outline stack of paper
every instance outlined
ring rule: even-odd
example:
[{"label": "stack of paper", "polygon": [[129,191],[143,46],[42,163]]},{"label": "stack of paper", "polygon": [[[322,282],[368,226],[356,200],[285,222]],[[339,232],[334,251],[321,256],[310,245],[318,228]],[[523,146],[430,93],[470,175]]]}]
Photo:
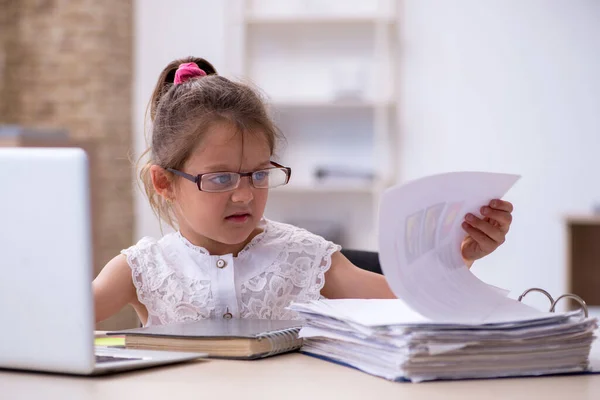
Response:
[{"label": "stack of paper", "polygon": [[537,318],[509,321],[505,320],[491,321],[484,324],[467,324],[437,323],[429,320],[416,313],[400,300],[324,300],[291,305],[307,322],[300,335],[305,341],[302,351],[357,368],[365,372],[392,380],[407,380],[415,382],[438,379],[454,379],[533,375],[585,371],[588,367],[588,358],[596,327],[596,319],[583,319],[581,311],[564,314],[545,313]]},{"label": "stack of paper", "polygon": [[433,176],[388,189],[383,195],[379,210],[379,256],[382,270],[390,287],[400,300],[324,300],[290,306],[305,318],[307,325],[300,333],[305,339],[303,351],[353,366],[367,372],[393,380],[405,379],[413,381],[533,375],[582,371],[587,369],[590,350],[597,324],[596,319],[584,318],[581,311],[563,314],[539,310],[507,297],[508,291],[491,286],[478,279],[465,265],[460,253],[460,245],[466,234],[461,226],[464,216],[469,212],[481,217],[480,208],[494,199],[502,198],[518,179],[516,175],[474,172],[461,172]]}]

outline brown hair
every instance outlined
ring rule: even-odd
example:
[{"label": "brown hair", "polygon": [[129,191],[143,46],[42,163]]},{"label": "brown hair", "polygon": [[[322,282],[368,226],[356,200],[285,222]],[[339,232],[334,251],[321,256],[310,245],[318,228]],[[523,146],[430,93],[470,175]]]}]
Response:
[{"label": "brown hair", "polygon": [[[265,133],[272,155],[280,134],[269,116],[264,102],[258,91],[245,84],[235,82],[218,75],[214,67],[207,61],[201,58],[189,57],[184,59],[174,60],[165,67],[160,75],[149,104],[150,118],[152,123],[151,144],[139,159],[148,156],[147,161],[140,171],[140,178],[152,209],[159,218],[176,228],[176,222],[170,204],[154,190],[150,174],[150,167],[155,164],[163,168],[181,169],[202,138],[203,134],[213,123],[221,121],[231,123],[243,134],[258,132]],[[181,64],[193,62],[208,75],[190,79],[183,83],[175,85],[173,83],[176,71]]]}]

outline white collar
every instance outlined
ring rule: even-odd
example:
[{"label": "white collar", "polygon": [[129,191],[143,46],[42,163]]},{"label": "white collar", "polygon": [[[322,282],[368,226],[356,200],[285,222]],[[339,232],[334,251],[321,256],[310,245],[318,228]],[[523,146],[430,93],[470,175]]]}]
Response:
[{"label": "white collar", "polygon": [[[257,227],[263,230],[251,239],[238,254],[237,258],[242,257],[247,251],[261,242],[266,235],[270,229],[272,222],[263,217],[259,222]],[[195,245],[182,235],[181,231],[177,231],[176,234],[177,238],[188,248],[197,253],[208,256],[212,256],[208,250],[204,247]],[[232,256],[232,252],[226,255],[228,256]]]}]

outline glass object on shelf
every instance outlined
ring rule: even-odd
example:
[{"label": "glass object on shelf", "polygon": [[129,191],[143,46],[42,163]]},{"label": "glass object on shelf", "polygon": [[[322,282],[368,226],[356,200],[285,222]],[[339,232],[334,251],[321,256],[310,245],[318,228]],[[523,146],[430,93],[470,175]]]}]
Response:
[{"label": "glass object on shelf", "polygon": [[375,175],[371,170],[365,169],[360,169],[348,167],[332,166],[317,166],[314,171],[314,175],[315,179],[318,184],[353,185],[367,185],[372,186],[375,182]]},{"label": "glass object on shelf", "polygon": [[333,101],[364,101],[365,97],[368,74],[368,70],[364,64],[357,62],[345,61],[341,61],[332,67],[331,77],[332,81]]}]

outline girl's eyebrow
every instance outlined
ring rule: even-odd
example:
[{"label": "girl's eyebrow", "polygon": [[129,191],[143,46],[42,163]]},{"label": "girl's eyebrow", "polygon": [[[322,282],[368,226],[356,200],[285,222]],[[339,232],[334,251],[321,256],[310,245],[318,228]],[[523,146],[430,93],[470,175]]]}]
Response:
[{"label": "girl's eyebrow", "polygon": [[272,164],[270,160],[266,160],[268,161],[263,162],[257,166],[258,169],[263,168],[269,167],[273,165]]},{"label": "girl's eyebrow", "polygon": [[223,164],[216,164],[214,165],[210,165],[204,168],[203,169],[203,170],[210,171],[218,172],[231,171],[235,169],[236,168],[231,168],[230,166]]}]

